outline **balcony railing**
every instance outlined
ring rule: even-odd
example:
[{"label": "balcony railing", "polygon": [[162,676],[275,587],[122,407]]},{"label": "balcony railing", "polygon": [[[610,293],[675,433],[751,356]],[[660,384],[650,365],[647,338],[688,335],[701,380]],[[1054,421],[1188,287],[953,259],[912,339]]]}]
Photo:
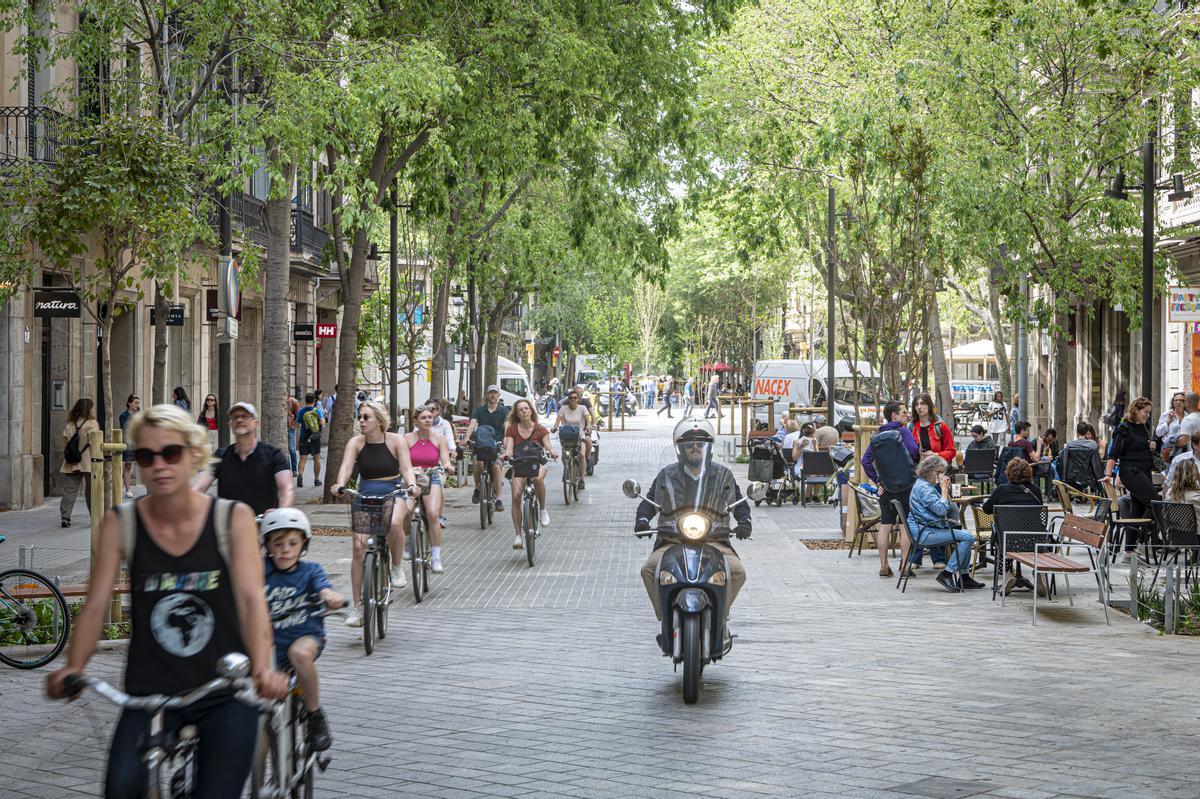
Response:
[{"label": "balcony railing", "polygon": [[0,168],[8,168],[24,162],[51,164],[57,163],[59,146],[66,142],[63,128],[67,118],[61,113],[45,106],[0,107]]},{"label": "balcony railing", "polygon": [[301,208],[293,207],[291,211],[291,250],[295,253],[306,254],[319,257],[330,237],[326,231],[315,225],[313,214],[309,211]]}]

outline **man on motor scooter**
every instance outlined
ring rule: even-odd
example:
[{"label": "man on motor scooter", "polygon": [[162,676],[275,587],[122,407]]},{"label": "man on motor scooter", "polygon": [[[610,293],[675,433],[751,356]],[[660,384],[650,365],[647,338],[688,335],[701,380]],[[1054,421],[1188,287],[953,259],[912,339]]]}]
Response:
[{"label": "man on motor scooter", "polygon": [[[635,533],[654,530],[650,520],[659,513],[659,532],[653,551],[641,569],[641,574],[657,618],[662,619],[656,576],[663,553],[674,541],[669,535],[677,513],[702,509],[714,520],[709,545],[723,553],[729,573],[728,611],[746,579],[746,572],[738,556],[729,543],[730,521],[728,507],[743,497],[731,470],[711,460],[715,436],[712,426],[706,419],[682,419],[676,426],[672,436],[678,460],[659,471],[637,510]],[[739,540],[751,535],[751,514],[749,503],[743,502],[730,509],[737,522],[735,533]]]}]

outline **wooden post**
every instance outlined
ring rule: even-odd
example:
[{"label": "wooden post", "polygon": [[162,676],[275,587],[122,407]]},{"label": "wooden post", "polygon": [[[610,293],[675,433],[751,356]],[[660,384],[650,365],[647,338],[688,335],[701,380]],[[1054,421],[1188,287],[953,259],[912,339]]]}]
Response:
[{"label": "wooden post", "polygon": [[743,447],[747,448],[747,454],[749,454],[749,432],[747,414],[747,403],[743,400],[739,402],[741,409],[741,436]]},{"label": "wooden post", "polygon": [[126,449],[123,439],[123,433],[118,427],[110,430],[111,444],[106,445],[105,451],[111,454],[110,464],[112,505],[118,504],[124,498],[123,473],[123,460],[122,456]]},{"label": "wooden post", "polygon": [[607,393],[609,397],[607,430],[612,431],[613,427],[612,423],[613,421],[613,408],[614,404],[613,393],[611,390]]},{"label": "wooden post", "polygon": [[775,404],[774,400],[769,400],[767,405],[768,409],[768,430],[773,433],[776,429],[775,420]]},{"label": "wooden post", "polygon": [[103,436],[101,431],[97,430],[89,434],[88,445],[88,456],[90,460],[91,476],[89,489],[90,509],[90,549],[91,563],[95,562],[98,544],[100,526],[106,507],[104,499],[105,490],[104,477],[104,459]]}]

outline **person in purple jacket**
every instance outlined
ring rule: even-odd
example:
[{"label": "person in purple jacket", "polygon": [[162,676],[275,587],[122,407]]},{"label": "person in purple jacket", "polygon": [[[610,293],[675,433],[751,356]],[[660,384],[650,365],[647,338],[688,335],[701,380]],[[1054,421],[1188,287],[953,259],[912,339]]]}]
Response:
[{"label": "person in purple jacket", "polygon": [[[876,467],[875,451],[869,444],[861,460],[864,473],[879,486],[880,522],[876,538],[881,564],[879,575],[885,578],[894,576],[887,559],[892,530],[898,519],[892,500],[899,500],[906,514],[909,510],[909,491],[912,482],[902,490],[890,491],[883,486],[885,482],[892,484],[886,478],[882,483]],[[899,432],[905,448],[914,463],[919,459],[919,446],[908,427],[910,416],[907,406],[903,402],[894,401],[887,404],[883,410],[884,423],[876,435],[895,430]]]}]

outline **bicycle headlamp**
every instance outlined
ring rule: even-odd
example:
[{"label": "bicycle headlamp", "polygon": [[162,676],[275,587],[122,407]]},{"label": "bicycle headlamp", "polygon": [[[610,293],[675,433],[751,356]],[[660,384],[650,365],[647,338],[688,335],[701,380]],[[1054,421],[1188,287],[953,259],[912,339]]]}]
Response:
[{"label": "bicycle headlamp", "polygon": [[680,517],[677,527],[681,535],[686,539],[694,541],[702,539],[708,534],[710,523],[709,519],[704,515],[697,513],[687,513]]}]

